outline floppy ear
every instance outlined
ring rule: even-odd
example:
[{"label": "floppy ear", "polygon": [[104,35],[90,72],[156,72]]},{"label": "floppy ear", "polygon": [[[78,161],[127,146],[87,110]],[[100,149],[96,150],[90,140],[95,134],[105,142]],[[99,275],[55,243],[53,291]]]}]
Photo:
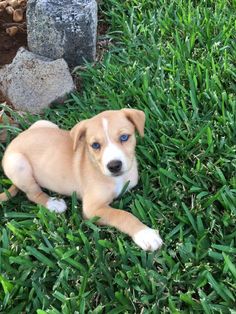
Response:
[{"label": "floppy ear", "polygon": [[139,135],[143,137],[144,135],[145,116],[145,114],[143,111],[135,109],[122,109],[122,110],[127,118],[129,120],[134,124],[139,134]]},{"label": "floppy ear", "polygon": [[70,132],[70,136],[72,137],[73,143],[73,150],[75,151],[77,149],[79,141],[80,141],[85,134],[87,126],[86,125],[87,120],[84,120],[78,123],[72,128]]}]

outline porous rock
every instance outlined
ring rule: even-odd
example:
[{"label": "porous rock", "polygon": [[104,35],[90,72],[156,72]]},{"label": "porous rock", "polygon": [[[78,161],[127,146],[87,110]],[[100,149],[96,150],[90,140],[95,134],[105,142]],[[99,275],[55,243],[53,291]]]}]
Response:
[{"label": "porous rock", "polygon": [[33,113],[39,113],[53,102],[59,102],[63,101],[68,93],[72,92],[75,88],[72,77],[71,77],[67,63],[62,59],[55,60],[55,61],[32,53],[23,48],[20,48],[11,64],[3,66],[0,70],[0,89],[4,95],[17,110],[27,111]]},{"label": "porous rock", "polygon": [[97,20],[97,2],[94,0],[28,0],[27,5],[27,37],[29,50],[33,52],[53,59],[64,58],[70,66],[74,66],[83,64],[85,60],[89,62],[95,60],[96,46]]}]

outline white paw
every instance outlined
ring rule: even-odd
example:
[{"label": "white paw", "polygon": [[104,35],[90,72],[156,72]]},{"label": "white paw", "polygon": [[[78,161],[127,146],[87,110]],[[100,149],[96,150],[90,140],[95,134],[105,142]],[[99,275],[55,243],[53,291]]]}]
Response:
[{"label": "white paw", "polygon": [[161,247],[163,243],[163,242],[159,234],[158,230],[155,230],[148,227],[145,227],[147,228],[141,230],[134,235],[133,238],[134,242],[145,251],[154,251]]},{"label": "white paw", "polygon": [[65,201],[62,199],[58,199],[51,197],[50,197],[46,205],[46,206],[49,210],[49,211],[53,212],[60,213],[64,212],[67,208]]}]

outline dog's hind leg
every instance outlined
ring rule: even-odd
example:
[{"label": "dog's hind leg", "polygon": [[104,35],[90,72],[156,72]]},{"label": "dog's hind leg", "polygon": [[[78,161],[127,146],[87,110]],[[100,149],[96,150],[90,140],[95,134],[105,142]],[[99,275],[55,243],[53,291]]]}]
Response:
[{"label": "dog's hind leg", "polygon": [[42,190],[36,181],[33,175],[33,171],[31,166],[29,162],[25,156],[20,153],[10,153],[4,157],[3,164],[4,171],[8,178],[10,178],[14,185],[24,192],[25,192],[29,200],[47,207],[50,211],[54,211],[59,213],[66,211],[66,205],[64,200],[58,200],[54,198],[50,197],[45,193]]},{"label": "dog's hind leg", "polygon": [[56,124],[51,122],[52,121],[44,120],[40,120],[32,124],[29,128],[29,129],[45,127],[48,128],[57,128],[57,129],[59,128]]}]

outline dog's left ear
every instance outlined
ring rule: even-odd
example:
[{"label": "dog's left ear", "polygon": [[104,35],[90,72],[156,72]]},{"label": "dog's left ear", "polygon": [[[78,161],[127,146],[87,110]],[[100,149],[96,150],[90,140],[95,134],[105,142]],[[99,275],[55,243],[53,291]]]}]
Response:
[{"label": "dog's left ear", "polygon": [[75,152],[78,146],[79,141],[85,136],[87,125],[87,120],[84,120],[78,123],[72,128],[70,132],[70,136],[72,137],[73,143],[73,149]]},{"label": "dog's left ear", "polygon": [[143,111],[135,109],[122,109],[122,110],[127,118],[129,120],[134,124],[140,136],[143,137],[144,135],[145,116],[145,114]]}]

